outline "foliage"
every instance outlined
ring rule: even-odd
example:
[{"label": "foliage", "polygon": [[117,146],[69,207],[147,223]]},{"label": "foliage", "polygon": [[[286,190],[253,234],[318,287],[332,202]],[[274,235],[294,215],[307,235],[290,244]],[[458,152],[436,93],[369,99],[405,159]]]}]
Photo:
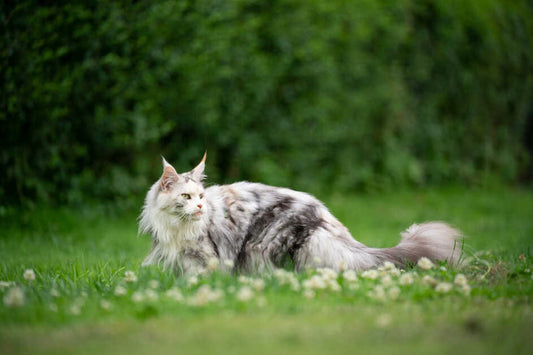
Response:
[{"label": "foliage", "polygon": [[451,181],[474,184],[493,178],[510,183],[526,177],[531,164],[525,142],[530,138],[533,95],[533,9],[528,1],[471,0],[331,1],[286,0],[270,2],[252,0],[136,1],[39,2],[27,0],[2,5],[1,18],[3,32],[0,52],[3,82],[0,121],[0,198],[7,203],[39,201],[77,202],[86,197],[116,199],[142,193],[158,174],[161,153],[180,170],[190,169],[208,148],[208,173],[215,182],[248,179],[314,191],[334,187],[337,191],[372,190],[401,185],[437,184]]}]

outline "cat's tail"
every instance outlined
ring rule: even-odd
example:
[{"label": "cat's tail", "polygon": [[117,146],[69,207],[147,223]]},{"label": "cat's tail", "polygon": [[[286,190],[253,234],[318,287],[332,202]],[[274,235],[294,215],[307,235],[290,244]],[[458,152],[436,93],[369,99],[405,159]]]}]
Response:
[{"label": "cat's tail", "polygon": [[390,248],[372,248],[354,240],[346,228],[344,234],[333,235],[326,229],[318,229],[309,239],[307,245],[296,254],[294,259],[297,270],[302,270],[309,266],[313,268],[325,267],[339,270],[344,269],[363,270],[377,267],[388,261],[402,267],[415,264],[424,256],[434,262],[445,261],[454,266],[459,263],[462,251],[462,233],[443,222],[429,222],[420,224],[414,224],[401,234],[402,239],[398,245]]},{"label": "cat's tail", "polygon": [[374,255],[379,262],[390,261],[398,265],[415,264],[420,258],[425,257],[433,261],[446,261],[453,266],[459,263],[462,251],[462,233],[443,222],[428,222],[421,224],[412,224],[405,232],[401,233],[402,240],[396,247],[381,249],[369,248],[368,252]]}]

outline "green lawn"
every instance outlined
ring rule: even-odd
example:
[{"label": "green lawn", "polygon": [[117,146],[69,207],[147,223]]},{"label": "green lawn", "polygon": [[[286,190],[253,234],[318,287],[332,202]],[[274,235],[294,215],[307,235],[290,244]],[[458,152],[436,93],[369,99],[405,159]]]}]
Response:
[{"label": "green lawn", "polygon": [[[417,267],[404,273],[388,270],[356,275],[334,275],[312,271],[298,275],[280,272],[274,275],[250,275],[246,278],[231,277],[214,271],[195,280],[179,279],[155,267],[143,268],[139,264],[151,245],[147,236],[136,238],[136,212],[116,212],[110,206],[79,209],[52,209],[39,206],[30,213],[16,213],[8,209],[1,210],[0,261],[0,281],[11,282],[0,287],[0,353],[88,353],[204,353],[208,352],[240,354],[260,353],[399,353],[533,353],[530,336],[533,331],[533,254],[533,192],[525,189],[500,188],[488,190],[449,188],[367,195],[321,196],[331,210],[351,231],[356,238],[369,246],[388,247],[398,243],[400,232],[414,222],[443,219],[466,233],[465,265],[457,269],[437,265],[428,271]],[[137,281],[125,282],[125,271],[133,271]],[[26,269],[34,269],[35,281],[24,279]]]}]

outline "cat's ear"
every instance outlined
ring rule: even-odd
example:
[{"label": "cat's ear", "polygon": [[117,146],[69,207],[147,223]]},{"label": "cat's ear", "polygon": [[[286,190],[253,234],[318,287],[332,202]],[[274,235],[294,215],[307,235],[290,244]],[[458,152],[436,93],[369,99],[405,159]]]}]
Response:
[{"label": "cat's ear", "polygon": [[191,175],[192,175],[194,180],[198,181],[202,181],[205,177],[204,172],[205,168],[205,164],[207,152],[205,152],[203,157],[200,163],[191,171]]},{"label": "cat's ear", "polygon": [[179,176],[175,169],[163,158],[163,172],[162,176],[160,180],[161,188],[163,191],[167,191],[172,188],[173,185],[179,180]]}]

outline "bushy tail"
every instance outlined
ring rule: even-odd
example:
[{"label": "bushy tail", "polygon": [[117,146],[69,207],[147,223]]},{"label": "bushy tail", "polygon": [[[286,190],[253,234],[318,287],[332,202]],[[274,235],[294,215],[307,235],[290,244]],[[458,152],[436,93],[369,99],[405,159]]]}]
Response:
[{"label": "bushy tail", "polygon": [[373,254],[383,261],[387,260],[395,263],[399,265],[412,264],[416,263],[421,257],[426,257],[433,261],[446,261],[450,264],[457,265],[459,262],[462,250],[462,233],[443,222],[429,222],[421,224],[412,224],[406,231],[401,234],[402,238],[401,242],[395,247],[384,249],[373,249]]}]

